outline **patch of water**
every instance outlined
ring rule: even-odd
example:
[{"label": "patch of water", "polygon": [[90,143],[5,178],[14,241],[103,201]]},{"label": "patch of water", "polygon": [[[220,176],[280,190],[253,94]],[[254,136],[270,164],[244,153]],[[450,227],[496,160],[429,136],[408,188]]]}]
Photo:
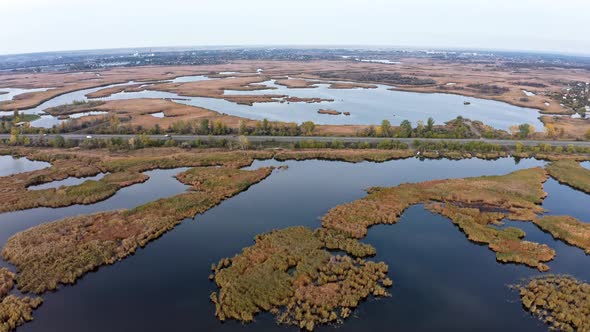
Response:
[{"label": "patch of water", "polygon": [[50,182],[38,185],[28,187],[28,190],[40,190],[54,188],[59,188],[63,186],[75,186],[83,183],[87,181],[97,181],[103,178],[107,173],[100,173],[95,176],[79,178],[75,177],[69,177],[65,179],[57,181]]},{"label": "patch of water", "polygon": [[[503,174],[519,169],[545,165],[543,161],[523,160],[517,164],[511,159],[504,158],[496,161],[470,160],[459,161],[406,159],[379,163],[364,162],[355,164],[325,161],[256,161],[250,168],[272,165],[289,165],[288,169],[274,172],[269,178],[201,215],[185,221],[173,230],[126,259],[87,275],[75,285],[44,295],[45,302],[35,313],[35,320],[23,326],[21,331],[160,331],[164,330],[259,331],[296,330],[291,327],[279,327],[269,314],[258,315],[253,324],[243,324],[233,321],[222,323],[216,319],[208,294],[217,288],[208,279],[211,264],[224,257],[231,257],[253,243],[254,235],[299,224],[314,228],[321,226],[319,218],[336,205],[358,199],[366,195],[364,189],[373,186],[391,186],[403,183],[457,177]],[[398,224],[374,226],[363,241],[376,246],[378,254],[374,259],[387,261],[394,284],[391,289],[392,297],[362,303],[351,318],[339,327],[321,326],[318,331],[361,331],[374,329],[409,331],[456,330],[508,330],[545,331],[546,327],[523,311],[518,301],[518,295],[505,286],[538,273],[535,269],[518,265],[497,263],[493,253],[487,247],[473,244],[447,219],[426,211],[419,205],[406,210]],[[572,258],[579,263],[576,275],[583,277],[590,268],[581,263],[584,257],[579,255]],[[568,248],[558,247],[558,260],[569,256]],[[526,236],[544,235],[533,227]]]},{"label": "patch of water", "polygon": [[[481,121],[498,129],[506,129],[515,124],[528,123],[542,129],[543,125],[538,119],[539,113],[535,109],[519,107],[501,102],[449,94],[428,94],[390,90],[390,86],[380,85],[375,89],[330,89],[328,84],[319,84],[314,88],[302,88],[292,89],[277,84],[272,80],[262,83],[270,89],[250,91],[239,91],[225,90],[226,95],[250,95],[273,94],[286,95],[294,97],[330,99],[334,101],[321,103],[289,102],[254,103],[254,106],[242,105],[216,98],[186,97],[172,93],[156,91],[128,92],[119,93],[97,100],[109,100],[147,98],[171,98],[183,104],[207,108],[227,114],[261,120],[265,118],[270,120],[301,123],[308,120],[320,124],[342,125],[347,124],[379,124],[386,119],[396,126],[404,120],[410,120],[414,125],[419,121],[426,121],[430,116],[439,124],[453,119],[459,116]],[[107,87],[101,87],[69,93],[52,99],[35,108],[23,111],[27,113],[39,113],[46,108],[70,103],[76,100],[88,100],[85,95]],[[325,107],[342,112],[351,112],[349,117],[326,117],[316,112]],[[173,82],[187,82],[209,79],[204,76],[177,77]],[[49,127],[57,123],[44,118],[32,123],[38,127]],[[110,86],[130,85],[136,82],[129,82]],[[471,104],[467,108],[464,104],[465,100]]]},{"label": "patch of water", "polygon": [[[150,178],[145,182],[120,189],[115,195],[103,201],[89,205],[73,205],[68,207],[56,208],[40,208],[4,213],[0,214],[0,245],[3,246],[7,239],[16,233],[37,225],[47,222],[59,220],[68,217],[99,212],[135,207],[158,199],[172,196],[185,191],[188,187],[177,180],[174,176],[175,175],[188,169],[189,168],[176,168],[178,169],[160,170],[156,170],[145,172]],[[0,260],[0,266],[11,266],[7,263]]]},{"label": "patch of water", "polygon": [[535,93],[525,90],[522,90],[523,93],[528,97],[536,96],[535,95]]},{"label": "patch of water", "polygon": [[6,93],[0,93],[0,102],[4,101],[8,101],[11,100],[16,96],[27,93],[40,92],[46,91],[50,89],[51,88],[37,88],[31,89],[9,88],[0,88],[0,92],[8,92]]},{"label": "patch of water", "polygon": [[158,112],[156,113],[151,113],[150,115],[157,118],[164,118],[165,116],[164,112]]},{"label": "patch of water", "polygon": [[46,162],[37,161],[33,161],[26,158],[14,158],[11,156],[0,156],[0,176],[7,176],[15,174],[33,171],[43,169],[51,166],[52,165]]}]

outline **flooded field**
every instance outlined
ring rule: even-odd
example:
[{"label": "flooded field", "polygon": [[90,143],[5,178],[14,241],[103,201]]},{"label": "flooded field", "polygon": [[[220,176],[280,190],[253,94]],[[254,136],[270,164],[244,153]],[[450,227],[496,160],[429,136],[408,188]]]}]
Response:
[{"label": "flooded field", "polygon": [[[268,88],[251,91],[241,91],[225,90],[225,95],[286,95],[297,98],[319,98],[333,101],[324,101],[317,103],[276,101],[255,103],[251,106],[231,102],[220,98],[198,97],[188,97],[168,92],[148,90],[137,92],[120,92],[105,98],[88,99],[85,95],[104,89],[125,85],[133,85],[139,82],[131,82],[72,92],[53,98],[32,109],[24,110],[27,114],[38,114],[49,108],[78,101],[97,100],[113,100],[147,98],[171,99],[178,103],[210,109],[218,112],[250,119],[292,122],[300,123],[306,121],[312,121],[318,124],[340,125],[345,124],[380,124],[382,120],[387,119],[394,125],[398,125],[404,120],[409,120],[414,124],[418,121],[426,121],[430,116],[439,124],[453,119],[458,116],[481,121],[495,128],[507,130],[513,124],[529,123],[539,129],[544,127],[538,118],[540,114],[536,109],[514,106],[507,103],[452,94],[432,93],[421,93],[398,91],[389,86],[379,85],[374,88],[335,89],[321,83],[309,88],[291,88],[277,84],[274,79],[257,84]],[[32,126],[49,128],[64,121],[50,115],[42,115],[41,119],[32,122]],[[209,80],[207,76],[186,76],[173,79],[171,83],[182,83]],[[344,114],[338,116],[317,113],[321,109],[332,109]],[[74,114],[69,117],[75,118],[91,114]],[[0,112],[0,115],[10,115],[9,112]],[[151,83],[145,83],[147,89]]]}]

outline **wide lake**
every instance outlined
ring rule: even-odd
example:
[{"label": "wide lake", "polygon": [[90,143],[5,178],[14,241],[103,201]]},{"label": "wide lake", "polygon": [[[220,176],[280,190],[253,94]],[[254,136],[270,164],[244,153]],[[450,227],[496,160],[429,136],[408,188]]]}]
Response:
[{"label": "wide lake", "polygon": [[[134,99],[141,98],[167,98],[183,104],[202,107],[223,113],[251,119],[292,122],[301,123],[305,121],[312,121],[318,124],[330,124],[334,125],[353,124],[378,125],[385,118],[396,126],[404,120],[410,120],[415,126],[418,121],[425,121],[430,117],[440,124],[460,116],[474,120],[479,120],[495,128],[507,130],[511,125],[528,123],[540,130],[543,126],[539,119],[540,114],[536,109],[520,107],[497,101],[439,93],[421,93],[397,91],[389,86],[379,85],[373,89],[358,88],[350,89],[331,89],[328,84],[319,84],[311,88],[290,88],[276,84],[274,79],[259,84],[268,88],[254,91],[237,91],[225,90],[226,95],[249,95],[272,94],[304,98],[319,98],[332,101],[326,101],[319,103],[293,102],[281,102],[255,103],[251,106],[243,105],[217,98],[191,97],[181,96],[175,93],[148,90],[139,92],[121,92],[100,100]],[[71,92],[51,99],[36,107],[23,111],[30,114],[42,113],[47,108],[89,99],[85,95],[105,88],[138,83],[132,82]],[[49,115],[43,115],[41,119],[32,122],[32,126],[49,128],[63,121]],[[210,79],[204,76],[187,76],[174,79],[172,82],[194,82]],[[350,116],[318,114],[319,109],[332,109],[342,113],[349,112]],[[10,115],[10,112],[0,112],[0,115]]]},{"label": "wide lake", "polygon": [[[278,327],[269,314],[258,315],[254,323],[246,325],[232,321],[221,324],[216,318],[208,295],[217,288],[208,279],[211,263],[240,252],[242,248],[251,245],[256,234],[300,224],[316,229],[320,224],[320,217],[333,207],[366,196],[365,189],[372,186],[392,186],[407,182],[486,175],[503,175],[518,169],[543,166],[544,162],[532,159],[516,160],[506,158],[493,161],[475,160],[421,160],[412,158],[381,163],[353,163],[322,161],[256,161],[249,169],[270,165],[287,165],[288,169],[277,169],[267,179],[193,219],[189,219],[125,260],[86,275],[76,285],[60,287],[59,291],[43,295],[45,302],[34,314],[34,321],[23,325],[18,331],[60,332],[99,331],[298,331],[293,327]],[[525,312],[520,305],[518,294],[506,286],[539,274],[538,270],[519,265],[497,263],[493,252],[486,247],[470,243],[463,233],[446,218],[430,213],[419,204],[408,209],[397,224],[371,227],[364,241],[376,247],[378,255],[371,259],[385,261],[390,267],[389,275],[394,282],[390,298],[370,299],[359,306],[342,326],[321,326],[316,330],[361,331],[374,330],[417,331],[447,330],[452,331],[546,331],[547,327]],[[0,214],[0,246],[12,235],[37,224],[75,215],[136,206],[158,198],[171,196],[187,189],[172,176],[185,169],[147,171],[150,178],[147,182],[122,189],[112,197],[98,204],[52,209],[38,209]],[[549,263],[552,273],[566,273],[586,281],[590,280],[590,258],[581,250],[554,240],[531,223],[507,221],[510,225],[522,228],[527,233],[526,239],[548,244],[558,252],[555,260]],[[590,196],[550,180],[543,187],[549,194],[542,206],[551,214],[567,214],[590,222]],[[23,171],[23,167],[42,167],[46,165],[18,165],[9,157],[2,157],[0,163],[4,175]]]}]

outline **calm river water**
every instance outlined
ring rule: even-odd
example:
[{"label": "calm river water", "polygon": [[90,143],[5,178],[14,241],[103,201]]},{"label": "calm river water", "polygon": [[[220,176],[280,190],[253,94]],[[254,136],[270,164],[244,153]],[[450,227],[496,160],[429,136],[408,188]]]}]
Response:
[{"label": "calm river water", "polygon": [[[187,219],[179,226],[125,260],[86,275],[74,286],[61,287],[59,291],[43,295],[45,302],[34,314],[35,320],[21,327],[19,331],[67,332],[90,331],[297,331],[292,327],[277,326],[269,314],[258,315],[255,323],[245,325],[235,322],[219,323],[208,295],[216,288],[208,279],[211,263],[240,252],[243,247],[251,245],[256,234],[295,225],[319,228],[321,216],[337,205],[363,197],[365,189],[372,186],[392,186],[407,182],[508,173],[515,170],[545,165],[542,161],[502,159],[494,161],[472,160],[455,161],[407,159],[382,163],[365,162],[356,164],[324,161],[257,161],[250,168],[272,165],[289,165],[288,169],[275,171],[269,178],[194,219]],[[359,306],[352,317],[339,327],[321,326],[316,330],[363,331],[372,329],[406,331],[458,330],[511,331],[543,331],[548,329],[522,310],[516,293],[506,286],[540,273],[536,270],[519,265],[497,263],[493,252],[485,247],[471,243],[448,219],[431,213],[419,205],[406,210],[398,224],[373,226],[363,241],[375,245],[378,255],[373,259],[386,261],[390,267],[390,276],[394,282],[390,298],[366,301]],[[0,245],[14,233],[41,223],[79,214],[136,206],[160,197],[171,196],[187,189],[172,177],[183,169],[150,171],[148,182],[123,189],[110,199],[93,205],[51,209],[38,209],[0,214]],[[548,244],[557,251],[557,258],[549,264],[552,272],[571,274],[583,280],[590,280],[590,265],[583,251],[554,240],[530,223],[508,222],[527,231],[526,239]],[[550,180],[544,186],[549,195],[542,206],[552,214],[568,214],[590,222],[590,196]],[[12,168],[15,173],[43,164],[16,165],[7,157],[0,159],[0,169]]]}]

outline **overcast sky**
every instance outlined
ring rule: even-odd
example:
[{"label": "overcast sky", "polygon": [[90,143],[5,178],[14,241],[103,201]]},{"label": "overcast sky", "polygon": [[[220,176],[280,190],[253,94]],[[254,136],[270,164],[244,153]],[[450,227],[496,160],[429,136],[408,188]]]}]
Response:
[{"label": "overcast sky", "polygon": [[161,46],[260,45],[364,45],[498,49],[552,51],[563,53],[590,54],[590,0],[162,0],[0,0],[0,30],[2,34],[0,54],[64,50]]}]

